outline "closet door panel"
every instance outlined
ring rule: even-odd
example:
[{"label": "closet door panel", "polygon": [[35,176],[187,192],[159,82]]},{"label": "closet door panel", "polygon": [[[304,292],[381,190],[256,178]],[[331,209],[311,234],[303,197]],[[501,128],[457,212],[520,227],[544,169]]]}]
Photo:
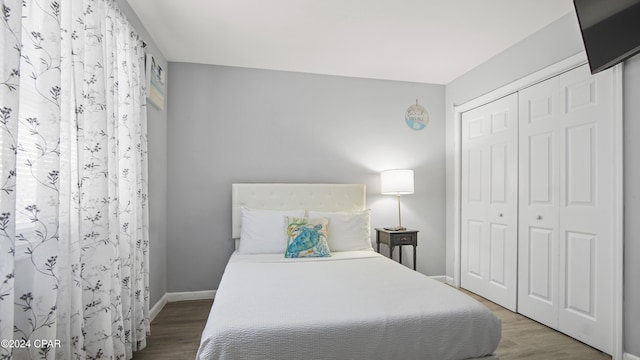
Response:
[{"label": "closet door panel", "polygon": [[[484,222],[470,219],[467,222],[465,241],[466,253],[466,263],[467,269],[466,274],[475,277],[479,280],[482,280],[484,276],[484,272],[482,270],[482,260],[481,256],[483,244]],[[473,279],[468,281],[473,283]]]},{"label": "closet door panel", "polygon": [[490,200],[492,204],[505,204],[507,200],[507,194],[508,188],[507,183],[508,161],[507,154],[508,148],[508,144],[504,143],[500,143],[496,144],[492,144],[490,152],[491,158]]},{"label": "closet door panel", "polygon": [[559,286],[560,290],[559,318],[560,330],[607,353],[612,351],[612,280],[613,268],[612,264],[613,204],[613,118],[613,75],[607,70],[592,77],[585,66],[559,76],[559,84],[563,98],[562,139],[560,158],[560,192],[561,200],[559,210],[561,229]]},{"label": "closet door panel", "polygon": [[557,327],[558,323],[557,310],[559,298],[558,293],[558,236],[559,232],[558,215],[559,190],[558,155],[558,131],[557,116],[561,111],[557,79],[550,79],[519,92],[519,196],[519,235],[518,312],[535,319],[551,327]]},{"label": "closet door panel", "polygon": [[564,242],[565,248],[563,252],[565,255],[564,261],[566,274],[566,280],[564,292],[565,304],[565,308],[570,311],[592,319],[596,318],[595,309],[595,289],[597,285],[595,282],[595,270],[594,265],[596,238],[596,234],[569,232],[568,231]]},{"label": "closet door panel", "polygon": [[614,117],[612,100],[613,82],[611,72],[607,71],[591,76],[587,67],[583,66],[523,90],[519,92],[519,187],[519,246],[518,307],[519,312],[608,353],[612,351],[612,247],[610,243],[613,232],[613,153],[612,122]]},{"label": "closet door panel", "polygon": [[511,310],[516,310],[517,251],[517,95],[514,94],[463,114],[462,119],[462,200],[461,259],[461,283],[462,287],[479,294]]},{"label": "closet door panel", "polygon": [[490,266],[489,281],[494,285],[499,287],[506,288],[508,285],[506,281],[507,275],[506,261],[507,259],[505,252],[507,245],[508,238],[507,240],[508,226],[501,224],[491,224],[490,233],[490,239],[489,260]]},{"label": "closet door panel", "polygon": [[490,125],[485,114],[472,113],[467,116],[462,128],[463,140],[462,172],[468,180],[462,183],[462,199],[465,204],[463,211],[463,217],[461,233],[461,263],[463,282],[473,289],[481,287],[486,280],[487,273],[484,269],[486,265],[482,255],[486,251],[487,231],[487,222],[483,215],[488,197],[487,187],[488,183],[488,157],[487,150],[484,143],[490,132]]},{"label": "closet door panel", "polygon": [[527,140],[529,146],[528,150],[529,156],[527,161],[529,168],[527,173],[528,175],[529,192],[528,196],[530,204],[540,206],[553,206],[555,193],[553,190],[554,181],[553,180],[554,171],[553,167],[554,143],[554,135],[551,131],[534,134],[529,136]]},{"label": "closet door panel", "polygon": [[597,205],[595,201],[596,197],[596,175],[597,170],[596,161],[596,143],[595,139],[597,130],[594,123],[587,124],[576,126],[566,129],[566,138],[565,142],[566,146],[566,199],[565,206],[572,207],[587,207],[592,208]]},{"label": "closet door panel", "polygon": [[554,300],[554,295],[552,277],[552,272],[553,244],[555,243],[552,229],[541,228],[537,227],[529,227],[528,246],[528,262],[529,266],[528,270],[529,276],[527,280],[528,284],[527,295],[540,301],[552,304]]}]

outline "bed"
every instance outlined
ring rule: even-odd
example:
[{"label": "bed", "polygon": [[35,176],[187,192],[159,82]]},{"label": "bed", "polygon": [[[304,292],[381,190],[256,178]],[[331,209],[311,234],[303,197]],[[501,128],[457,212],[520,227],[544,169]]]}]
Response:
[{"label": "bed", "polygon": [[[232,232],[234,238],[240,238],[225,270],[203,333],[197,359],[280,359],[497,359],[493,354],[500,340],[501,329],[500,320],[480,303],[459,291],[401,265],[373,251],[370,240],[370,228],[365,201],[365,186],[356,184],[232,184]],[[328,219],[328,246],[331,251],[330,256],[285,258],[281,243],[271,248],[263,243],[283,227],[280,218],[286,212],[309,219]],[[246,233],[256,225],[251,211],[256,211],[260,220],[268,219],[255,235]],[[285,245],[287,253],[293,245],[289,240]],[[366,242],[360,238],[366,228]]]}]

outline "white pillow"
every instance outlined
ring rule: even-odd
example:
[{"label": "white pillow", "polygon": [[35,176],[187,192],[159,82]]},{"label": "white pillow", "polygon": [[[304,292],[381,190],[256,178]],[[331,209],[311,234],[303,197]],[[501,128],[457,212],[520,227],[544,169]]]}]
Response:
[{"label": "white pillow", "polygon": [[363,211],[343,212],[327,212],[309,211],[308,215],[310,218],[325,217],[329,219],[328,234],[328,243],[331,251],[372,250],[370,230],[370,210],[361,210]]},{"label": "white pillow", "polygon": [[275,210],[266,210],[241,207],[241,231],[238,252],[242,254],[254,254],[277,253],[283,254],[286,249],[286,243],[285,216],[292,217],[305,217],[305,210],[287,210],[283,211]]}]

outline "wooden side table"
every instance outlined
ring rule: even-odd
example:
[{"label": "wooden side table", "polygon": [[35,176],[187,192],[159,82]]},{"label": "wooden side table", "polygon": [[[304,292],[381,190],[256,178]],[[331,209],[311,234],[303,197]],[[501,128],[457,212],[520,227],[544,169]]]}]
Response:
[{"label": "wooden side table", "polygon": [[393,259],[393,251],[396,246],[400,246],[399,255],[399,262],[402,263],[402,252],[401,247],[404,245],[413,245],[413,269],[416,270],[416,258],[417,236],[418,230],[411,230],[409,229],[398,231],[387,230],[382,228],[376,228],[376,238],[377,252],[380,253],[380,243],[386,244],[390,250],[390,258]]}]

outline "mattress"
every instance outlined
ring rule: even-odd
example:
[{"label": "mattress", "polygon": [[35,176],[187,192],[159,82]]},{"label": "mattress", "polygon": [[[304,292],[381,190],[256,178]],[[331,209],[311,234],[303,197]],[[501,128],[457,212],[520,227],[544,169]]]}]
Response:
[{"label": "mattress", "polygon": [[500,341],[501,327],[499,319],[480,303],[457,290],[412,270],[372,251],[335,252],[328,258],[285,259],[282,255],[269,254],[251,255],[233,254],[226,268],[202,336],[197,359],[435,359],[439,360],[476,358],[492,354]]}]

